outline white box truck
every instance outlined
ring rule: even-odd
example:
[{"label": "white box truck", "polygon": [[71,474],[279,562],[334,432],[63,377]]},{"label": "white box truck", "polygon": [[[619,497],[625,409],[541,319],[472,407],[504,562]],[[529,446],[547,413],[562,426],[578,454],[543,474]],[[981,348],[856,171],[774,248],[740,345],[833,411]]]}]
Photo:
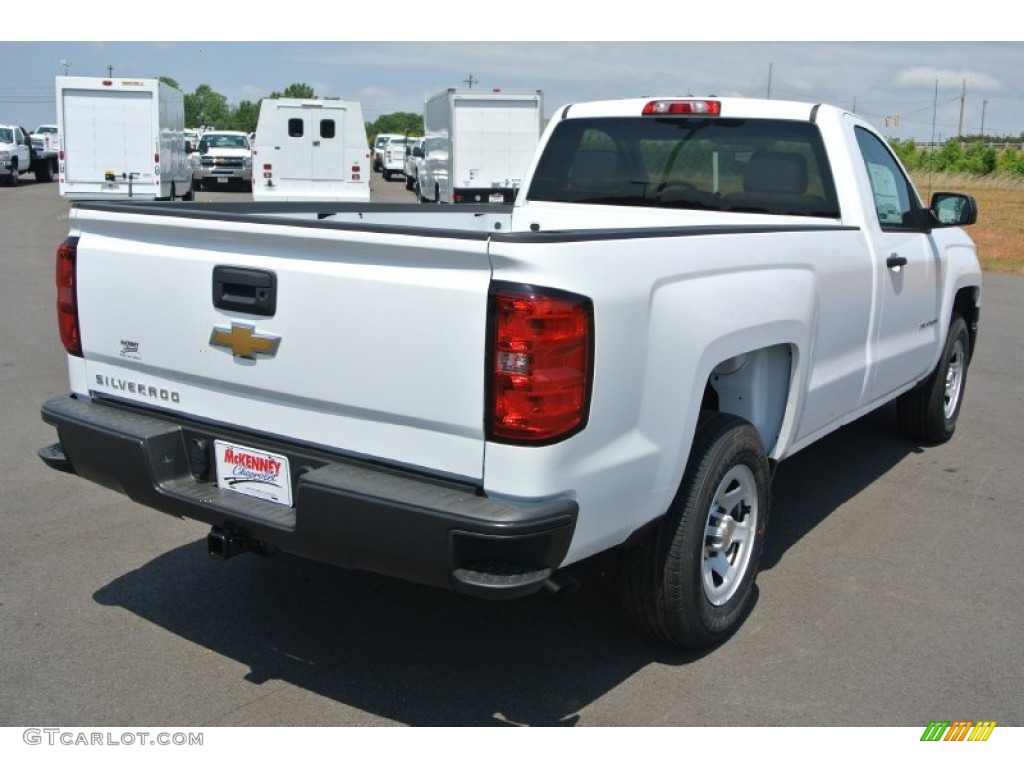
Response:
[{"label": "white box truck", "polygon": [[143,79],[57,76],[55,84],[59,148],[58,178],[60,195],[69,200],[192,199],[192,176],[184,141],[184,97],[180,91],[156,79]]},{"label": "white box truck", "polygon": [[368,201],[370,197],[369,181],[371,170],[371,159],[360,103],[331,99],[264,99],[261,104],[253,156],[253,199],[259,201]]},{"label": "white box truck", "polygon": [[420,186],[421,199],[430,202],[457,203],[511,203],[533,159],[543,125],[543,99],[541,91],[461,90],[451,88],[428,99],[424,106],[425,155]]}]

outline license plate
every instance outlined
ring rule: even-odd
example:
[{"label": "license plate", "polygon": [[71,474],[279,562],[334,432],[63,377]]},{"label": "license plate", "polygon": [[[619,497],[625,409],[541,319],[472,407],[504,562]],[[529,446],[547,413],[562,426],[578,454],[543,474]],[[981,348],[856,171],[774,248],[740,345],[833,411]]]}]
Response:
[{"label": "license plate", "polygon": [[230,180],[229,179],[225,177],[221,177],[217,178],[218,183],[226,183]]},{"label": "license plate", "polygon": [[492,193],[489,197],[489,203],[500,203],[504,202],[504,195],[500,193]]},{"label": "license plate", "polygon": [[288,457],[222,441],[216,439],[215,446],[217,487],[246,495],[287,506],[292,506],[292,493]]}]

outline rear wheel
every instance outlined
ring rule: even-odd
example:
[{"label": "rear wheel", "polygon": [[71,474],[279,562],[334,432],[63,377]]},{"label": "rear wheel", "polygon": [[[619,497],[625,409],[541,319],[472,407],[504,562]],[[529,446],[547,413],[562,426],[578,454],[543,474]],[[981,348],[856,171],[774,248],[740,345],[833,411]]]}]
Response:
[{"label": "rear wheel", "polygon": [[954,434],[964,394],[970,351],[970,339],[966,323],[961,316],[955,315],[951,320],[943,350],[936,368],[925,382],[900,397],[897,402],[897,411],[901,431],[908,437],[929,444],[936,444],[948,441]]},{"label": "rear wheel", "polygon": [[718,643],[731,635],[747,616],[755,598],[754,585],[764,540],[770,502],[770,470],[758,432],[748,422],[727,414],[711,413],[702,417],[680,489],[669,511],[656,530],[642,544],[627,551],[624,578],[624,598],[629,615],[639,630],[657,640],[680,647],[699,648]]},{"label": "rear wheel", "polygon": [[35,173],[37,182],[47,183],[52,182],[55,174],[56,161],[51,159],[37,160]]}]

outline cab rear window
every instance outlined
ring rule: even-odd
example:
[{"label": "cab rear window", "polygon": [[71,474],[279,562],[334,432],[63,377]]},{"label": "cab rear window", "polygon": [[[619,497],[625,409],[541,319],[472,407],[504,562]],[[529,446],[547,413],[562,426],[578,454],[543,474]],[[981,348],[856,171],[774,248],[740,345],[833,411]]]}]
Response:
[{"label": "cab rear window", "polygon": [[570,119],[558,125],[547,143],[528,192],[528,200],[574,203],[725,211],[835,218],[839,216],[837,197],[818,128],[811,123],[793,121],[680,117]]}]

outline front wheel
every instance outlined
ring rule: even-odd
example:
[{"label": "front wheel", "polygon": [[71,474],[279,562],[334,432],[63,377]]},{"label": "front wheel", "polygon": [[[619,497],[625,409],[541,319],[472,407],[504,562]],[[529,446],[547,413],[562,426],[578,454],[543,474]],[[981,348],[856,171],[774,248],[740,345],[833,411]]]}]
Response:
[{"label": "front wheel", "polygon": [[680,647],[703,648],[726,639],[739,627],[754,603],[754,584],[762,551],[770,503],[770,468],[757,430],[748,422],[727,414],[703,414],[680,488],[670,509],[654,533],[641,544],[625,552],[624,594],[628,613],[639,630],[657,640]]},{"label": "front wheel", "polygon": [[897,399],[897,412],[901,430],[906,436],[927,444],[938,444],[948,441],[954,434],[964,394],[970,351],[970,338],[965,320],[957,314],[951,320],[943,350],[936,368],[925,382]]}]

